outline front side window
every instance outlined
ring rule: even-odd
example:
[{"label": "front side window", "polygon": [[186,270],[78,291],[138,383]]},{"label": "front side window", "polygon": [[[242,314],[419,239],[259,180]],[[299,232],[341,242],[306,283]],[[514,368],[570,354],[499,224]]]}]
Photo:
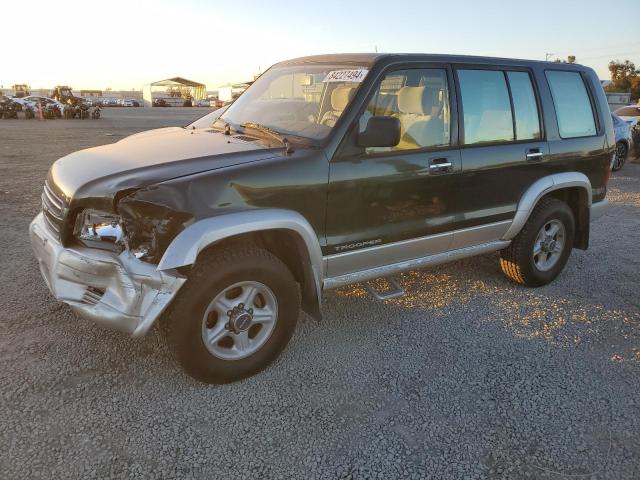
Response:
[{"label": "front side window", "polygon": [[258,124],[281,134],[295,136],[312,140],[321,140],[327,137],[352,100],[368,72],[367,66],[325,65],[274,66],[258,78],[219,118],[234,128],[247,124]]},{"label": "front side window", "polygon": [[593,110],[585,85],[579,72],[547,71],[546,75],[552,95],[558,123],[560,136],[564,138],[573,138],[596,135],[596,129]]},{"label": "front side window", "polygon": [[464,144],[473,145],[514,141],[513,121],[509,93],[503,71],[481,70],[458,70],[457,73],[460,87],[462,104],[464,116],[463,120],[464,128]]},{"label": "front side window", "polygon": [[368,147],[366,153],[374,153],[383,151],[406,150],[443,147],[450,144],[450,117],[449,92],[446,71],[442,69],[408,69],[389,73],[382,78],[359,122],[359,131],[364,132],[369,118],[373,116],[391,116],[399,119],[401,128],[401,140],[395,147]]}]

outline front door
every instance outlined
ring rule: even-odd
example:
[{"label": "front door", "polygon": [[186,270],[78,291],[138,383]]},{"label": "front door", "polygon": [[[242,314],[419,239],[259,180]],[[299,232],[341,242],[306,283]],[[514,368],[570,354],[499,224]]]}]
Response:
[{"label": "front door", "polygon": [[355,145],[358,132],[363,131],[370,116],[391,116],[399,119],[401,127],[401,141],[394,147],[357,149],[341,148],[332,160],[330,167],[326,229],[327,243],[324,254],[328,256],[328,276],[335,276],[446,251],[452,243],[452,232],[459,220],[459,177],[461,162],[457,141],[455,98],[450,87],[451,74],[448,67],[442,65],[388,71],[383,74],[345,143],[351,146]]}]

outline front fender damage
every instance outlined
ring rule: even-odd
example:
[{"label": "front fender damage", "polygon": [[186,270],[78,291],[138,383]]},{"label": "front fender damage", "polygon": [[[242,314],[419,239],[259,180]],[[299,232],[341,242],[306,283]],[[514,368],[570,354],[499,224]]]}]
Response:
[{"label": "front fender damage", "polygon": [[177,194],[175,190],[165,185],[155,185],[138,190],[120,199],[117,208],[122,220],[129,247],[134,254],[145,261],[157,264],[174,237],[194,221],[194,216],[186,210],[182,196]]}]

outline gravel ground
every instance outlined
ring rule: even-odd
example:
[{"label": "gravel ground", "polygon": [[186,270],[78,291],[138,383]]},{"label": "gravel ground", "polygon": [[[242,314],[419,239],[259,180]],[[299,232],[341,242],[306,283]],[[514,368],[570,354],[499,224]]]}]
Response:
[{"label": "gravel ground", "polygon": [[593,226],[590,250],[574,251],[565,271],[549,286],[531,290],[513,285],[500,274],[496,253],[429,270],[410,272],[400,277],[408,295],[385,303],[374,303],[358,285],[326,294],[323,323],[304,318],[284,355],[267,371],[242,383],[211,387],[191,381],[171,360],[157,331],[138,341],[82,321],[49,295],[30,251],[26,227],[39,208],[39,198],[46,170],[57,157],[81,148],[114,141],[126,134],[159,126],[185,123],[197,109],[107,109],[101,121],[0,121],[0,288],[4,296],[0,313],[0,470],[3,478],[372,478],[631,479],[640,476],[640,233],[640,164],[628,164],[610,180],[611,211]]}]

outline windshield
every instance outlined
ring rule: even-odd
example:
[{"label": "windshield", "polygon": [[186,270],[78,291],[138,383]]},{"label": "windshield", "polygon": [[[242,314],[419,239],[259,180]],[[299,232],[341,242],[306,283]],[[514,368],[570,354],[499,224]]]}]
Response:
[{"label": "windshield", "polygon": [[220,118],[234,128],[247,124],[258,124],[281,134],[292,135],[314,140],[320,140],[326,138],[355,95],[357,90],[367,73],[367,68],[341,65],[298,65],[271,68],[256,80],[228,109]]}]

